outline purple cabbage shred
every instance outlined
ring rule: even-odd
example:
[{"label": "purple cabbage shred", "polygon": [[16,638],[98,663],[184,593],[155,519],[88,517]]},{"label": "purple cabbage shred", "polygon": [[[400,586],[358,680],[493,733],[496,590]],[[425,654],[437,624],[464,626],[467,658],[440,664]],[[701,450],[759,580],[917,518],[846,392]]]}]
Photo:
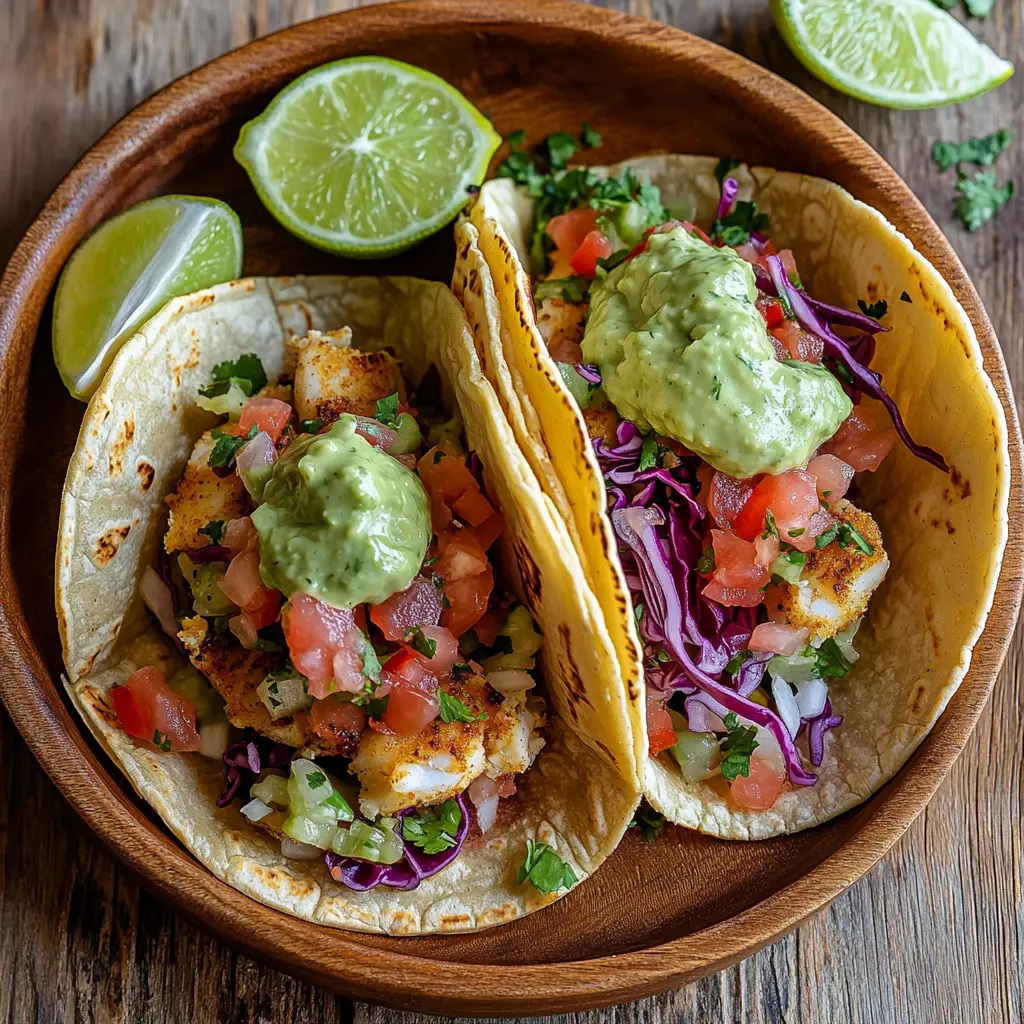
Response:
[{"label": "purple cabbage shred", "polygon": [[251,728],[246,728],[242,738],[226,748],[222,757],[226,770],[226,787],[217,800],[217,807],[226,807],[241,793],[247,796],[251,786],[262,771],[268,768],[279,768],[288,765],[295,756],[295,748],[272,740],[261,735]]}]

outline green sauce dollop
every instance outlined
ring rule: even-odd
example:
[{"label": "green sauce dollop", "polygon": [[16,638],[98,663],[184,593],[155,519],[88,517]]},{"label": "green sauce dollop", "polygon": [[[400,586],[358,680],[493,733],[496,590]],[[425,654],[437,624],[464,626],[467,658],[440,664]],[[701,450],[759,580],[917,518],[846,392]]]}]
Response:
[{"label": "green sauce dollop", "polygon": [[344,414],[325,434],[303,436],[295,440],[276,463],[249,471],[247,485],[259,507],[251,514],[261,545],[260,573],[265,583],[289,597],[298,592],[310,594],[335,607],[350,608],[365,602],[378,603],[408,587],[420,569],[431,534],[429,499],[417,475],[355,432],[355,418]]},{"label": "green sauce dollop", "polygon": [[764,320],[755,305],[757,292],[752,268],[729,248],[716,248],[679,228],[651,236],[647,250],[614,270],[592,287],[590,312],[583,344],[584,362],[599,364],[605,392],[620,414],[640,427],[676,439],[717,469],[740,479],[763,473],[777,474],[805,464],[815,449],[834,433],[853,408],[835,377],[821,364],[776,360]]}]

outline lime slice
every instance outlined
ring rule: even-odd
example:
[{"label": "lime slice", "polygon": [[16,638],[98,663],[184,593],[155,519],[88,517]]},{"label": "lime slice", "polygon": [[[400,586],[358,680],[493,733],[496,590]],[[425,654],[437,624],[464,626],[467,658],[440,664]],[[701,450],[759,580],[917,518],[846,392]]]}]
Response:
[{"label": "lime slice", "polygon": [[75,398],[88,399],[124,341],[171,298],[240,277],[243,245],[240,221],[229,205],[211,198],[173,195],[142,202],[98,226],[76,249],[62,271],[54,302],[52,341],[55,363],[66,386]]},{"label": "lime slice", "polygon": [[787,45],[810,72],[838,90],[871,103],[895,108],[928,108],[961,101],[993,88],[1012,76],[1014,68],[975,38],[964,26],[929,0],[770,0],[774,20]]},{"label": "lime slice", "polygon": [[377,257],[401,251],[447,224],[468,200],[467,188],[481,183],[500,139],[484,116],[447,82],[419,68],[381,57],[359,57],[329,63],[304,74],[276,96],[261,116],[243,126],[234,151],[267,208],[286,229],[313,245],[331,252],[358,257]]}]

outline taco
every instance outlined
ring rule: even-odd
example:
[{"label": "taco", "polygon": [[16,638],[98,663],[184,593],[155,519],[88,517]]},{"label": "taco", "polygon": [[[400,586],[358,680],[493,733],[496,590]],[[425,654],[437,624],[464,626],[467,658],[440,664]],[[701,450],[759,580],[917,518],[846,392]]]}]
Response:
[{"label": "taco", "polygon": [[520,455],[491,387],[481,373],[463,309],[445,287],[409,278],[248,278],[174,300],[124,346],[88,407],[63,494],[57,561],[57,607],[71,698],[96,737],[178,838],[214,873],[244,893],[300,918],[346,928],[406,934],[477,929],[511,920],[554,901],[597,868],[622,836],[639,798],[635,770],[622,771],[621,753],[587,732],[591,720],[627,719],[622,695],[602,692],[592,649],[578,642],[571,623],[586,583],[563,567],[558,546],[535,545],[536,537],[569,538]]},{"label": "taco", "polygon": [[566,521],[577,561],[604,613],[605,630],[594,642],[615,652],[602,671],[628,697],[635,763],[647,801],[674,822],[726,838],[755,839],[815,826],[866,799],[901,767],[935,722],[966,672],[989,610],[1006,537],[1009,476],[1006,425],[969,320],[943,278],[882,215],[825,180],[697,156],[651,155],[606,168],[547,167],[516,148],[457,225],[456,295],[496,311],[475,332],[478,351],[537,479]]}]

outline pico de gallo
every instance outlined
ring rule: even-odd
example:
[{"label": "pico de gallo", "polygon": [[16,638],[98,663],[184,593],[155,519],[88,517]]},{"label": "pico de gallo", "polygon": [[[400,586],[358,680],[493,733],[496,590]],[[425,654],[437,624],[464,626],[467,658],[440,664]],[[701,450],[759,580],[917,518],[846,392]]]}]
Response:
[{"label": "pico de gallo", "polygon": [[279,838],[286,857],[324,858],[335,880],[351,888],[412,888],[456,858],[471,828],[488,833],[545,742],[546,708],[533,675],[541,638],[528,611],[499,585],[491,556],[505,523],[483,488],[480,461],[461,447],[461,424],[429,406],[429,392],[409,393],[398,362],[387,352],[359,352],[346,330],[289,341],[285,374],[271,383],[255,354],[217,365],[197,402],[222,420],[198,439],[176,491],[168,496],[169,516],[160,562],[146,572],[141,595],[168,634],[187,652],[191,665],[168,678],[155,666],[142,666],[110,695],[124,731],[162,751],[202,753],[224,759],[228,782],[221,804],[243,799],[242,815]]},{"label": "pico de gallo", "polygon": [[[739,200],[734,161],[723,159],[715,170],[722,193],[714,222],[703,226],[671,216],[657,188],[627,169],[617,178],[566,163],[581,143],[561,132],[530,152],[516,142],[498,174],[514,179],[536,202],[530,249],[537,325],[569,391],[581,409],[606,486],[607,506],[629,588],[646,679],[646,728],[649,756],[674,765],[685,781],[712,784],[738,809],[770,809],[788,786],[813,786],[825,756],[826,734],[843,723],[830,701],[829,683],[849,673],[859,656],[853,643],[869,601],[890,566],[874,518],[849,499],[856,473],[876,471],[897,440],[942,472],[948,470],[941,455],[913,440],[871,362],[888,308],[883,300],[849,311],[812,298],[803,287],[795,254],[771,243],[769,219],[752,200]],[[600,143],[585,129],[582,145]]]}]

